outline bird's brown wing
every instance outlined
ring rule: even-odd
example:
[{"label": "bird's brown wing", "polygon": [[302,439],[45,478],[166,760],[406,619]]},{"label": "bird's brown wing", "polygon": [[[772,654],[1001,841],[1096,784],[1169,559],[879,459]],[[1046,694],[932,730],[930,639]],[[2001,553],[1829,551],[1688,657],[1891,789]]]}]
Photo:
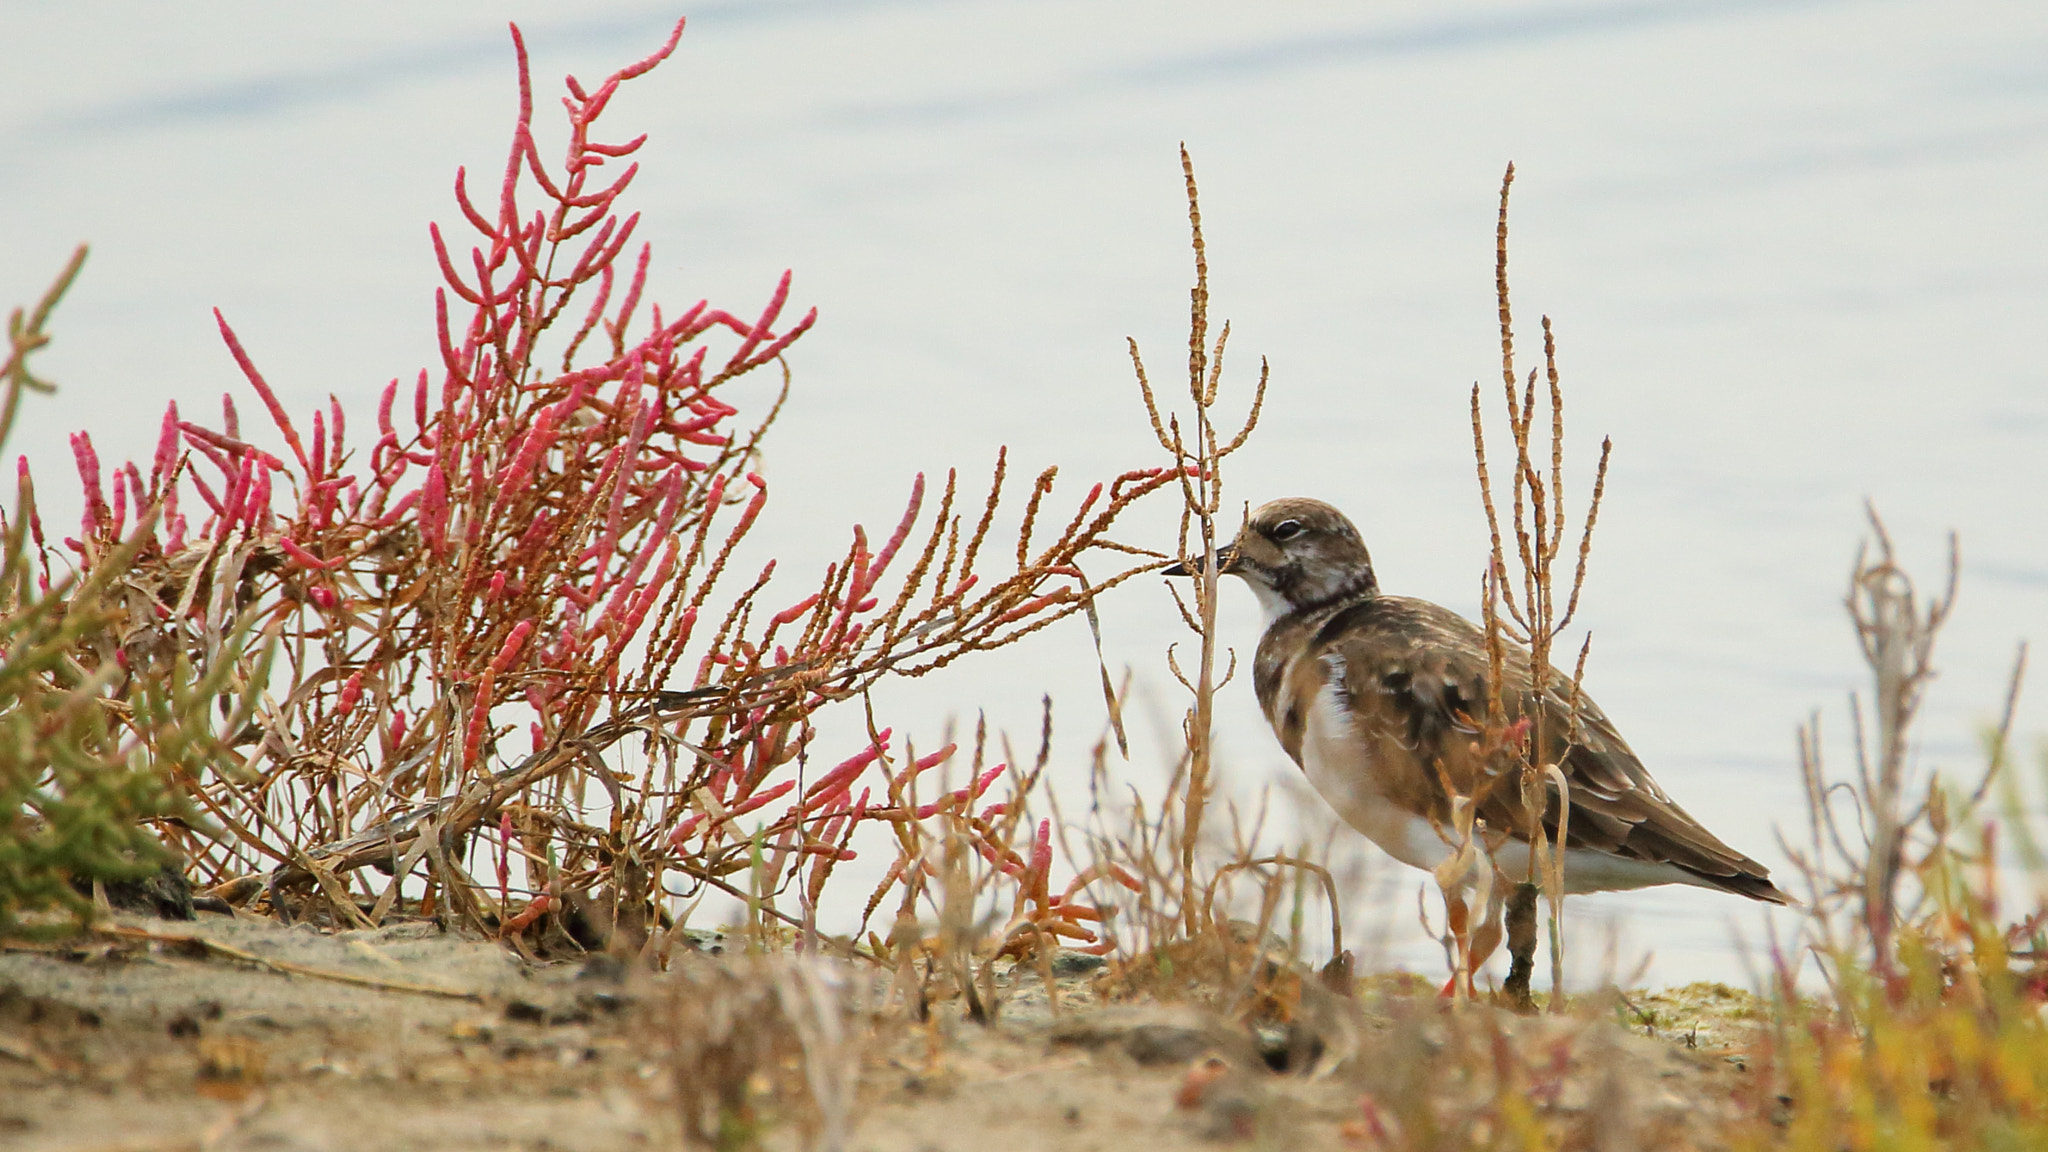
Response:
[{"label": "bird's brown wing", "polygon": [[[1482,631],[1455,613],[1425,601],[1380,595],[1333,615],[1318,631],[1315,644],[1343,670],[1344,690],[1367,738],[1391,739],[1410,752],[1387,776],[1390,798],[1441,821],[1450,811],[1445,784],[1479,800],[1477,813],[1490,827],[1526,837],[1530,818],[1512,769],[1514,756],[1486,756],[1481,746],[1491,668]],[[1675,866],[1731,892],[1778,904],[1790,899],[1770,882],[1766,868],[1720,841],[1666,795],[1594,702],[1580,694],[1574,710],[1569,679],[1552,668],[1549,692],[1532,691],[1528,652],[1510,644],[1506,653],[1503,707],[1508,723],[1530,719],[1529,739],[1541,738],[1539,762],[1558,763],[1569,785],[1571,806],[1566,845]],[[1560,805],[1547,786],[1542,821],[1546,834],[1555,837]]]}]

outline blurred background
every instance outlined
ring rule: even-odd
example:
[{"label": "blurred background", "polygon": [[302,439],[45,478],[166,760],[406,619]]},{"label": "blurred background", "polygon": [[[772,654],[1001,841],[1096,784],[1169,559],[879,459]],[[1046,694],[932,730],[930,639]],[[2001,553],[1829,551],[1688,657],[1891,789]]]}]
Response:
[{"label": "blurred background", "polygon": [[[1503,166],[1516,162],[1512,270],[1526,366],[1544,313],[1557,323],[1571,435],[1568,478],[1583,487],[1604,434],[1616,447],[1581,621],[1595,636],[1587,685],[1678,801],[1735,845],[1781,868],[1774,828],[1802,829],[1793,729],[1818,710],[1838,769],[1852,764],[1846,699],[1861,670],[1841,601],[1870,500],[1929,593],[1940,590],[1948,531],[1961,536],[1961,596],[1938,655],[1917,770],[1974,779],[2019,639],[2048,637],[2048,67],[2048,9],[2034,3],[1781,0],[1228,4],[1215,0],[729,0],[694,5],[497,3],[177,6],[0,2],[11,61],[0,77],[0,303],[32,302],[81,240],[94,247],[39,365],[62,393],[28,402],[10,448],[33,461],[48,517],[68,525],[78,510],[66,434],[87,427],[107,458],[147,457],[166,401],[210,422],[225,390],[260,424],[207,311],[219,306],[294,412],[335,394],[366,428],[383,383],[435,364],[428,220],[458,221],[449,190],[458,163],[494,188],[517,104],[507,19],[520,21],[532,53],[544,153],[560,149],[552,96],[565,73],[593,79],[655,48],[679,14],[690,22],[676,57],[620,94],[605,118],[614,139],[650,132],[630,201],[655,252],[650,296],[672,312],[701,298],[745,316],[794,268],[793,303],[822,317],[791,355],[795,394],[769,445],[773,497],[757,546],[808,574],[842,551],[853,523],[893,524],[914,473],[958,466],[970,484],[1008,444],[1015,477],[1058,464],[1071,500],[1095,479],[1160,462],[1131,380],[1127,335],[1169,388],[1182,368],[1191,266],[1176,145],[1190,145],[1201,177],[1216,318],[1234,321],[1227,394],[1247,399],[1260,355],[1273,367],[1264,423],[1226,478],[1237,501],[1314,494],[1358,520],[1387,588],[1474,612],[1486,541],[1470,460],[1467,389],[1499,382],[1492,276],[1495,199]],[[1030,644],[891,691],[877,705],[935,745],[946,718],[986,715],[1030,746],[1041,693],[1055,696],[1060,779],[1077,788],[1105,717],[1085,626],[1077,621]],[[1573,900],[1581,977],[1649,960],[1651,981],[1736,980],[1770,929],[1760,910],[1715,894],[1667,889]],[[1163,662],[1179,628],[1156,579],[1104,604],[1105,655],[1134,674],[1132,785],[1153,792],[1181,703]],[[1293,774],[1240,680],[1218,722],[1229,787],[1243,798]],[[1415,874],[1368,855],[1381,961],[1438,970],[1414,917]],[[1251,596],[1227,589],[1224,628],[1248,661],[1259,627]],[[2027,774],[2048,719],[2046,682],[2020,708]],[[1132,531],[1170,549],[1174,522],[1164,505]]]}]

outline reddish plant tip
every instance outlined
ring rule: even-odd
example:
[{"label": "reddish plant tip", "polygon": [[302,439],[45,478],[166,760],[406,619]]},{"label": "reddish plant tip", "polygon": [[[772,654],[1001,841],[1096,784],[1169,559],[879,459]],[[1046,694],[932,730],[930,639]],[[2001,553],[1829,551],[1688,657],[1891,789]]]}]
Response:
[{"label": "reddish plant tip", "polygon": [[353,710],[362,697],[362,671],[358,670],[349,677],[338,697],[336,705],[336,714],[347,715]]},{"label": "reddish plant tip", "polygon": [[314,571],[326,571],[338,565],[343,558],[339,557],[333,560],[321,560],[288,538],[280,537],[277,542],[280,548],[302,567]]},{"label": "reddish plant tip", "polygon": [[152,467],[150,483],[153,491],[158,489],[169,480],[175,468],[177,457],[177,448],[181,438],[181,425],[176,404],[174,400],[167,406]]},{"label": "reddish plant tip", "polygon": [[521,620],[513,629],[490,666],[492,672],[501,674],[507,670],[534,629],[534,623],[530,620]]},{"label": "reddish plant tip", "polygon": [[856,777],[885,753],[891,736],[891,729],[885,729],[876,735],[871,746],[840,763],[805,790],[800,810],[807,813],[828,803],[837,792],[848,788]]},{"label": "reddish plant tip", "polygon": [[90,540],[112,527],[113,516],[107,502],[101,478],[101,465],[88,433],[81,431],[72,435],[70,441],[86,501],[86,511],[83,522],[83,534]]},{"label": "reddish plant tip", "polygon": [[[289,418],[275,394],[259,372],[217,307],[213,312],[220,332],[239,368],[263,401],[287,443],[307,475],[314,473],[299,437]],[[237,434],[231,430],[230,436]]]}]

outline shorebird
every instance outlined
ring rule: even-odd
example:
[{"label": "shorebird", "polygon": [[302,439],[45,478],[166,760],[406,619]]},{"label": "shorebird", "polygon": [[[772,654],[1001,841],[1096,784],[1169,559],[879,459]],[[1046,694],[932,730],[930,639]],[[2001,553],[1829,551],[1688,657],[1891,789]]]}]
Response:
[{"label": "shorebird", "polygon": [[[1458,614],[1425,600],[1381,594],[1367,549],[1354,525],[1329,503],[1290,497],[1257,508],[1231,544],[1217,551],[1218,572],[1243,578],[1257,597],[1267,620],[1254,663],[1254,686],[1263,711],[1284,749],[1338,815],[1394,859],[1432,871],[1459,850],[1453,827],[1453,788],[1469,799],[1496,873],[1511,884],[1530,880],[1529,810],[1511,766],[1521,758],[1484,747],[1491,665],[1484,631]],[[1723,843],[1669,798],[1595,703],[1552,667],[1543,692],[1533,690],[1527,650],[1507,644],[1501,700],[1507,730],[1533,740],[1532,763],[1558,765],[1568,784],[1570,804],[1563,858],[1564,891],[1581,893],[1684,883],[1778,904],[1791,903],[1761,864]],[[1525,989],[1535,942],[1533,890],[1523,888],[1522,926],[1509,908],[1510,986]],[[1545,836],[1555,838],[1560,807],[1554,789],[1543,787]],[[1499,940],[1488,909],[1489,937],[1475,934],[1473,969]],[[1195,575],[1200,560],[1166,569],[1166,575]]]}]

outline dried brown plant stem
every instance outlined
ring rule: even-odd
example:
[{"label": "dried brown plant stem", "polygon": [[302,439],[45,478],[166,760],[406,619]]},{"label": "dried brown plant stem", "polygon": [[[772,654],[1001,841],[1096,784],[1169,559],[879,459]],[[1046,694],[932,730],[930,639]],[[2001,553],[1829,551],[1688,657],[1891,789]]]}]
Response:
[{"label": "dried brown plant stem", "polygon": [[[1986,766],[1968,793],[1951,793],[1938,772],[1916,782],[1912,770],[1912,730],[1934,672],[1934,643],[1954,608],[1960,568],[1957,538],[1949,536],[1945,587],[1939,595],[1924,600],[1895,554],[1893,541],[1874,507],[1865,507],[1874,541],[1859,547],[1844,600],[1870,677],[1869,709],[1860,693],[1849,697],[1855,769],[1847,779],[1833,779],[1823,758],[1820,719],[1817,713],[1798,730],[1798,753],[1807,804],[1807,842],[1796,847],[1780,832],[1779,842],[1808,886],[1808,944],[1831,979],[1838,969],[1864,965],[1893,1002],[1906,995],[1907,974],[1901,963],[1901,933],[1927,923],[1930,897],[1938,904],[1951,896],[1939,879],[1971,861],[1949,845],[1950,831],[1967,825],[2008,761],[2010,731],[2026,666],[2027,648],[2021,644],[2010,675],[2000,721],[1987,736]],[[2037,856],[2024,819],[2009,823],[2023,859]],[[1987,832],[1983,864],[1992,869],[1996,854]]]},{"label": "dried brown plant stem", "polygon": [[1880,552],[1872,563],[1859,556],[1846,604],[1854,622],[1865,661],[1873,673],[1876,757],[1874,765],[1859,743],[1858,768],[1862,794],[1870,799],[1870,865],[1864,877],[1863,910],[1877,972],[1882,976],[1891,973],[1891,942],[1906,827],[1920,814],[1903,812],[1908,754],[1907,738],[1932,673],[1932,646],[1955,601],[1960,551],[1951,533],[1946,590],[1920,612],[1912,583],[1896,563],[1891,540],[1873,507],[1867,509]]},{"label": "dried brown plant stem", "polygon": [[1210,344],[1208,265],[1194,165],[1185,144],[1180,152],[1196,278],[1191,290],[1187,374],[1192,429],[1184,429],[1178,415],[1164,415],[1153,392],[1135,339],[1128,343],[1141,395],[1159,445],[1171,455],[1183,498],[1180,555],[1194,579],[1195,609],[1185,615],[1198,635],[1201,651],[1192,680],[1181,676],[1193,698],[1182,723],[1186,749],[1184,786],[1181,794],[1179,888],[1182,929],[1191,939],[1207,927],[1195,860],[1212,785],[1214,694],[1218,687],[1216,621],[1219,534],[1215,520],[1222,506],[1222,462],[1245,442],[1257,422],[1269,373],[1264,361],[1249,414],[1228,442],[1220,439],[1211,414],[1217,400],[1229,331],[1227,323]]},{"label": "dried brown plant stem", "polygon": [[[1555,590],[1555,563],[1565,540],[1564,401],[1552,321],[1543,316],[1543,390],[1536,369],[1518,379],[1508,271],[1508,208],[1514,168],[1510,163],[1502,177],[1497,214],[1495,279],[1505,420],[1516,451],[1509,484],[1509,522],[1518,579],[1510,579],[1507,542],[1488,464],[1481,390],[1476,383],[1469,398],[1476,473],[1489,530],[1490,552],[1481,585],[1490,670],[1484,740],[1493,753],[1509,759],[1529,824],[1520,831],[1531,845],[1529,875],[1510,879],[1519,886],[1511,899],[1510,945],[1517,961],[1504,991],[1513,1001],[1529,1002],[1524,946],[1513,929],[1526,922],[1522,910],[1539,887],[1548,905],[1554,1009],[1562,1011],[1562,856],[1571,799],[1558,763],[1543,758],[1551,748],[1568,748],[1576,732],[1548,732],[1548,708],[1517,708],[1532,723],[1528,732],[1510,734],[1505,693],[1527,691],[1533,703],[1555,695],[1566,701],[1566,715],[1575,715],[1591,637],[1581,647],[1573,674],[1567,681],[1551,667],[1552,645],[1574,618],[1584,583],[1611,453],[1611,440],[1604,439],[1581,531],[1570,591],[1560,610]],[[1507,685],[1509,644],[1527,648],[1532,682],[1525,686]],[[1536,452],[1536,420],[1547,399],[1548,453]],[[1554,811],[1554,835],[1546,828],[1545,811]]]}]

